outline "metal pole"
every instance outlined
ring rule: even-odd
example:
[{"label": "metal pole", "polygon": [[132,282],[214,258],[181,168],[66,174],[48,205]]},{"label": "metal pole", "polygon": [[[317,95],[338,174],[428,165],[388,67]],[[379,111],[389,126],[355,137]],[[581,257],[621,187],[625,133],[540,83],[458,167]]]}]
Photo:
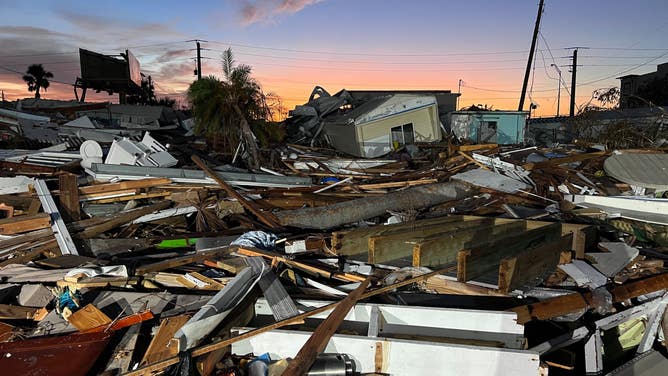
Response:
[{"label": "metal pole", "polygon": [[540,0],[534,31],[531,46],[527,63],[525,73],[521,95],[518,108],[518,111],[523,111],[523,106],[526,94],[526,90],[528,85],[529,76],[531,71],[531,67],[538,35],[541,17],[543,10],[544,0]]},{"label": "metal pole", "polygon": [[577,58],[577,54],[578,50],[576,48],[573,52],[572,73],[571,91],[570,106],[570,111],[569,113],[570,117],[573,117],[575,113],[576,83]]},{"label": "metal pole", "polygon": [[198,80],[201,80],[202,77],[201,72],[201,54],[200,49],[201,51],[200,45],[200,41],[198,40],[196,41],[197,51],[197,74]]}]

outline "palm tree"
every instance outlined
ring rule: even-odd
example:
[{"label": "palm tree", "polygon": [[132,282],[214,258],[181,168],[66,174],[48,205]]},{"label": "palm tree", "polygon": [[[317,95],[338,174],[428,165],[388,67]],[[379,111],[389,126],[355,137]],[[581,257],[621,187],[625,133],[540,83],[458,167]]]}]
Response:
[{"label": "palm tree", "polygon": [[243,144],[248,154],[247,164],[252,169],[259,169],[259,151],[252,131],[249,122],[261,122],[271,117],[270,110],[266,103],[266,99],[258,82],[251,76],[252,68],[247,65],[235,65],[231,49],[227,49],[222,56],[222,61],[224,80],[220,80],[213,76],[206,77],[194,82],[188,89],[188,97],[193,106],[193,114],[196,120],[196,128],[197,132],[222,143],[224,149],[232,153],[238,147],[239,143]]},{"label": "palm tree", "polygon": [[48,79],[53,78],[53,74],[45,70],[41,64],[33,64],[28,67],[27,74],[23,76],[23,80],[28,84],[28,89],[30,92],[35,91],[35,98],[40,99],[40,89],[44,89],[44,92],[49,87],[50,83]]}]

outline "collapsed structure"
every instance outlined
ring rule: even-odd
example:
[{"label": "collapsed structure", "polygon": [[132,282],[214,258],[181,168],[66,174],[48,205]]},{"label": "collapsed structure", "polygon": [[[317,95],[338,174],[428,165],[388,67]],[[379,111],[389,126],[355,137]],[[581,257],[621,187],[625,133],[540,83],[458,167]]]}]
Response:
[{"label": "collapsed structure", "polygon": [[[4,149],[0,153],[0,366],[9,374],[83,375],[88,374],[246,374],[250,375],[457,374],[524,375],[621,373],[666,365],[667,310],[668,180],[665,149],[611,149],[602,144],[577,142],[548,147],[526,146],[525,112],[453,112],[457,94],[442,92],[384,92],[342,91],[332,96],[317,87],[306,105],[297,107],[286,122],[291,142],[262,152],[261,169],[252,171],[229,166],[191,138],[182,116],[169,117],[162,110],[78,104],[42,105],[64,111],[29,111],[6,107],[0,113],[7,134],[27,135],[27,127],[45,128],[60,135],[71,128],[86,130],[80,143],[54,143],[44,150]],[[306,146],[330,144],[335,150]]]}]

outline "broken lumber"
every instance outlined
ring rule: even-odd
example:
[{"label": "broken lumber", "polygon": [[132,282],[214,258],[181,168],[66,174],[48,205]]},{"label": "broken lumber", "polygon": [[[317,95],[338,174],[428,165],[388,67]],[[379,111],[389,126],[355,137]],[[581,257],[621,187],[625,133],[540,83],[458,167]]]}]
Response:
[{"label": "broken lumber", "polygon": [[174,334],[190,319],[191,315],[189,313],[167,318],[161,320],[160,325],[156,333],[153,337],[140,363],[140,365],[152,364],[177,355],[178,353],[178,340],[173,338]]},{"label": "broken lumber", "polygon": [[88,239],[132,221],[144,215],[152,213],[156,211],[164,209],[170,206],[172,202],[166,201],[162,201],[152,205],[138,208],[127,211],[111,216],[107,217],[105,221],[96,225],[89,227],[78,233],[75,236],[80,239]]},{"label": "broken lumber", "polygon": [[[534,319],[539,320],[546,320],[574,312],[591,308],[594,304],[592,293],[588,292],[583,294],[575,293],[544,300],[536,303],[521,306],[510,309],[518,314],[517,322],[523,324]],[[617,303],[629,299],[668,288],[668,273],[660,275],[618,286],[612,289],[610,292],[613,298],[613,303]]]},{"label": "broken lumber", "polygon": [[[477,220],[467,221],[461,221],[429,226],[423,226],[413,229],[406,229],[406,231],[399,231],[391,234],[374,236],[370,237],[368,241],[368,263],[380,263],[405,257],[412,258],[413,252],[414,244],[422,241],[425,239],[450,235],[475,232],[479,229],[482,231],[494,226],[494,218],[481,218]],[[513,225],[519,225],[523,230],[523,224],[518,222]],[[462,248],[458,247],[455,252]]]},{"label": "broken lumber", "polygon": [[38,213],[40,214],[19,216],[8,218],[0,219],[0,234],[7,235],[19,234],[44,229],[51,227],[51,216],[47,213]]},{"label": "broken lumber", "polygon": [[344,299],[336,307],[320,325],[315,330],[294,358],[283,373],[284,376],[298,376],[305,375],[312,365],[316,358],[325,348],[330,338],[336,331],[347,314],[359,299],[370,283],[371,279],[369,277],[364,281]]},{"label": "broken lumber", "polygon": [[89,304],[74,312],[67,318],[68,322],[80,331],[84,331],[102,326],[109,325],[112,321],[109,317],[92,304]]},{"label": "broken lumber", "polygon": [[79,191],[77,182],[78,176],[70,173],[62,173],[59,178],[60,204],[63,217],[65,221],[70,222],[81,220],[79,197]]},{"label": "broken lumber", "polygon": [[245,208],[259,219],[263,223],[273,229],[281,228],[273,214],[267,212],[263,212],[251,202],[247,200],[222,179],[199,158],[195,154],[191,158],[195,164],[199,167],[208,175],[218,183],[230,196],[234,198]]},{"label": "broken lumber", "polygon": [[279,223],[284,226],[289,226],[323,230],[350,223],[382,215],[389,211],[396,211],[422,208],[440,204],[449,201],[462,199],[474,195],[475,189],[467,184],[456,182],[446,182],[448,183],[431,184],[408,188],[404,190],[386,194],[382,196],[366,197],[320,207],[283,211],[276,214]]},{"label": "broken lumber", "polygon": [[116,183],[100,184],[83,187],[79,188],[79,193],[82,195],[90,195],[100,193],[108,193],[116,191],[123,191],[121,190],[148,188],[170,184],[171,180],[167,178],[150,178],[146,179],[129,181],[125,181]]},{"label": "broken lumber", "polygon": [[569,249],[572,245],[572,234],[561,238],[527,250],[515,256],[502,259],[500,263],[499,270],[498,287],[500,292],[506,293],[522,286],[536,286],[545,279],[548,275],[556,270],[560,257],[562,251]]},{"label": "broken lumber", "polygon": [[494,238],[499,238],[515,234],[520,235],[525,233],[526,225],[524,221],[515,221],[507,223],[496,224],[497,221],[493,220],[491,225],[467,228],[455,231],[451,231],[440,234],[435,234],[415,242],[411,246],[412,266],[438,266],[447,264],[456,261],[460,250],[478,246],[494,240]]},{"label": "broken lumber", "polygon": [[[331,310],[340,303],[338,301],[303,313],[297,316],[270,324],[261,328],[249,331],[231,338],[220,340],[210,344],[193,348],[191,352],[192,356],[196,357],[207,354],[230,345],[234,343],[254,336],[263,333],[286,326],[302,322],[306,318]],[[454,267],[448,267],[395,283],[391,285],[376,289],[362,294],[358,301],[369,298],[373,296],[393,290],[397,288],[421,281],[430,277],[452,271]],[[151,375],[153,372],[162,370],[179,362],[180,358],[176,356],[164,360],[151,365],[146,366],[125,374],[125,376],[130,376]]]},{"label": "broken lumber", "polygon": [[561,235],[561,230],[560,223],[554,223],[517,234],[512,234],[509,236],[501,237],[482,243],[478,243],[472,248],[459,251],[457,258],[457,279],[461,282],[465,282],[483,275],[490,272],[497,270],[501,260],[505,257],[511,257],[516,255],[531,247],[557,240]]}]

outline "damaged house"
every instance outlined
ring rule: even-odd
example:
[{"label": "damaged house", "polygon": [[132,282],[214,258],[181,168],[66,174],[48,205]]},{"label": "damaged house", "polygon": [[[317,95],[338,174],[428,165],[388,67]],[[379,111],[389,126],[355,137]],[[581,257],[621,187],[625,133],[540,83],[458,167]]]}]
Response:
[{"label": "damaged house", "polygon": [[338,151],[359,157],[372,158],[383,156],[406,145],[418,142],[436,142],[441,140],[442,121],[447,113],[454,110],[458,94],[447,91],[350,91],[344,90],[332,95],[320,87],[316,87],[309,98],[309,102],[294,109],[286,121],[289,141],[313,145],[317,143],[330,145]]}]

